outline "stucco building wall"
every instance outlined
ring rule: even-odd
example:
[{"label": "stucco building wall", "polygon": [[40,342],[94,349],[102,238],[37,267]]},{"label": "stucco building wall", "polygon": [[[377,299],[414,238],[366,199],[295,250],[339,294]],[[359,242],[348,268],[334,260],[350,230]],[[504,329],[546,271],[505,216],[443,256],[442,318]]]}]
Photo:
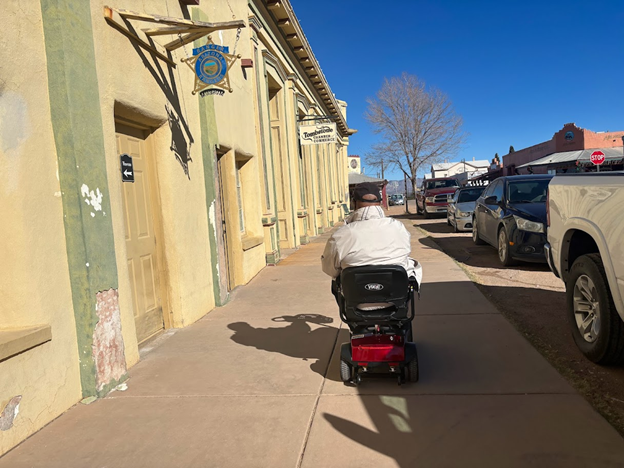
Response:
[{"label": "stucco building wall", "polygon": [[[4,330],[35,325],[50,325],[52,340],[0,361],[0,412],[15,396],[21,396],[19,413],[9,429],[0,433],[0,455],[86,396],[101,396],[126,378],[126,370],[139,361],[139,342],[128,259],[126,215],[117,134],[126,131],[142,141],[153,173],[153,230],[157,242],[164,328],[187,326],[226,301],[230,290],[248,283],[266,265],[278,262],[283,248],[297,248],[344,218],[342,204],[348,204],[347,160],[349,135],[340,129],[337,143],[299,147],[298,126],[303,117],[328,115],[327,103],[312,84],[263,1],[229,0],[235,17],[245,21],[235,51],[254,63],[249,69],[237,62],[229,73],[233,92],[214,97],[193,96],[194,73],[180,61],[205,39],[172,52],[176,67],[170,67],[119,32],[104,19],[104,0],[76,4],[69,0],[43,0],[6,7],[7,26],[0,36],[1,81],[0,98],[0,209],[3,269],[0,273],[0,341]],[[115,7],[138,12],[216,22],[233,19],[227,2],[203,1],[199,7],[183,7],[178,0],[124,0]],[[213,42],[235,48],[237,30],[212,33]],[[281,186],[285,210],[281,215],[290,232],[280,241],[277,186]],[[271,129],[280,126],[280,161]],[[346,117],[346,103],[340,101],[340,112]],[[277,106],[278,116],[271,114],[271,105]]]},{"label": "stucco building wall", "polygon": [[0,261],[0,339],[3,331],[39,325],[50,325],[52,340],[25,352],[0,361],[0,414],[12,397],[21,396],[19,412],[10,429],[0,432],[0,455],[56,417],[77,401],[81,394],[76,333],[68,269],[61,188],[58,176],[57,155],[52,131],[47,76],[45,46],[40,4],[36,2],[21,3],[9,2],[2,8],[6,23],[0,36],[0,125]]}]

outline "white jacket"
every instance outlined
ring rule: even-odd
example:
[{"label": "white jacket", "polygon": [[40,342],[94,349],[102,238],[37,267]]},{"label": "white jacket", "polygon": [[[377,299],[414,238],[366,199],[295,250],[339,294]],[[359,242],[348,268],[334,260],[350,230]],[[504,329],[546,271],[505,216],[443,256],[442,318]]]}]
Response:
[{"label": "white jacket", "polygon": [[406,269],[408,276],[415,277],[420,286],[422,279],[422,268],[420,264],[409,256],[411,251],[410,240],[410,234],[401,222],[393,218],[385,217],[383,210],[380,206],[371,206],[357,209],[345,220],[346,224],[334,232],[327,242],[324,252],[321,258],[323,271],[333,278],[338,277],[341,270],[350,267],[372,265],[401,265]]}]

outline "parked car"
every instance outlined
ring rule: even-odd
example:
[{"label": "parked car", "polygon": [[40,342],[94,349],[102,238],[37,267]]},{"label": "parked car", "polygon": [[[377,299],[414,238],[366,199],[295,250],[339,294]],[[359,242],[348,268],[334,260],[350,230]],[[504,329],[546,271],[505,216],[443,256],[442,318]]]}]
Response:
[{"label": "parked car", "polygon": [[396,194],[389,197],[389,204],[390,206],[399,205],[404,205],[404,196],[400,194]]},{"label": "parked car", "polygon": [[553,175],[523,175],[517,176],[502,177],[492,182],[477,200],[473,218],[473,241],[478,245],[487,243],[497,248],[500,262],[505,266],[511,266],[518,260],[533,262],[545,262],[544,247],[546,240],[546,202],[548,185]]},{"label": "parked car", "polygon": [[444,178],[426,179],[423,183],[422,189],[416,195],[416,208],[418,214],[424,214],[425,218],[429,218],[433,214],[446,214],[448,207],[448,202],[460,185],[457,178]]},{"label": "parked car", "polygon": [[587,358],[596,363],[613,364],[624,362],[624,251],[622,245],[624,238],[624,222],[621,217],[624,204],[624,172],[602,172],[558,175],[550,183],[548,197],[548,243],[545,250],[548,262],[553,272],[565,282],[567,301],[567,313],[573,336],[577,346]]},{"label": "parked car", "polygon": [[453,227],[455,232],[472,230],[472,219],[477,200],[484,191],[485,187],[465,187],[456,191],[448,206],[447,219],[447,224]]}]

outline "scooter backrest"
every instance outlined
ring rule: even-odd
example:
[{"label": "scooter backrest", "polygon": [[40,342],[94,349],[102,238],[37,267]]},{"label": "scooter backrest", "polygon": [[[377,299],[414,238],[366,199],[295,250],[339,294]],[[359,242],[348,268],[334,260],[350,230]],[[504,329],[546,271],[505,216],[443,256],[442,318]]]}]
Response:
[{"label": "scooter backrest", "polygon": [[371,303],[394,302],[402,302],[407,300],[409,292],[409,285],[407,272],[402,266],[394,265],[372,265],[368,266],[353,267],[343,270],[341,274],[341,281],[343,296],[347,304]]}]

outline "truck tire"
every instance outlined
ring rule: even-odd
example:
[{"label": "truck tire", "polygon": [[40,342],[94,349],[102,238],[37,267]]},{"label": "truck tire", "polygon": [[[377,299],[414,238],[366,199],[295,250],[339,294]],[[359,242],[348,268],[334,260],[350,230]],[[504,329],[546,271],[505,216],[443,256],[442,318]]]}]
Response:
[{"label": "truck tire", "polygon": [[566,285],[566,292],[568,315],[573,337],[577,346],[586,357],[593,362],[601,364],[618,364],[624,361],[624,323],[618,314],[611,295],[602,260],[599,254],[588,254],[580,257],[573,263]]}]

